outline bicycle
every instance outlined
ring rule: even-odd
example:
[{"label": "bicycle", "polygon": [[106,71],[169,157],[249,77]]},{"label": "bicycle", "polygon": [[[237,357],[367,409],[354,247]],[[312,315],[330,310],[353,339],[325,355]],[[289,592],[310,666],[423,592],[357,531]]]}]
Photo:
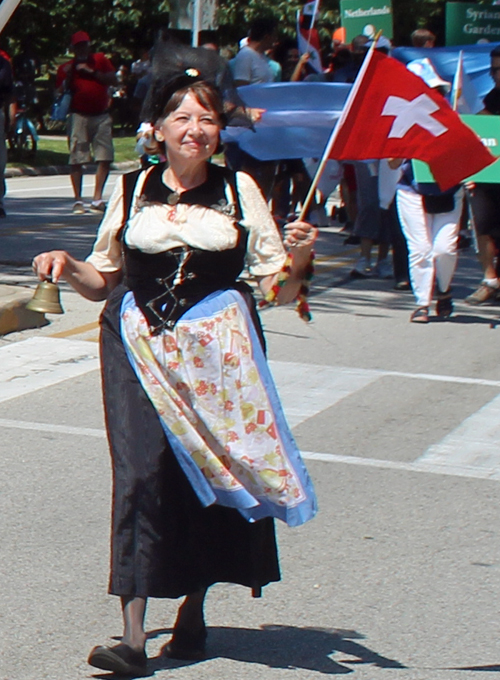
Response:
[{"label": "bicycle", "polygon": [[8,142],[9,150],[13,159],[21,161],[28,160],[33,160],[37,152],[38,134],[35,125],[28,116],[29,96],[29,87],[20,81],[15,83],[15,92],[17,104],[17,112],[14,121],[8,134]]}]

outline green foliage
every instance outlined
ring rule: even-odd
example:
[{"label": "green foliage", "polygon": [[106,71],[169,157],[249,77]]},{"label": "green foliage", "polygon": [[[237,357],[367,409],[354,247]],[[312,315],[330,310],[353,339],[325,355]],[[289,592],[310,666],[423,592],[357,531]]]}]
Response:
[{"label": "green foliage", "polygon": [[168,24],[169,1],[131,0],[44,0],[43,4],[37,0],[23,0],[2,33],[2,43],[9,53],[14,54],[22,49],[22,45],[30,45],[35,51],[44,63],[53,64],[56,58],[64,54],[68,50],[71,34],[78,30],[84,30],[89,33],[96,50],[119,54],[123,57],[134,57],[142,47],[150,47],[158,29]]},{"label": "green foliage", "polygon": [[[31,45],[43,63],[52,65],[67,52],[71,34],[77,30],[86,30],[91,36],[94,48],[127,59],[137,56],[140,50],[151,45],[158,29],[168,24],[169,0],[43,0],[23,0],[1,35],[0,43],[11,54],[17,54],[24,45]],[[306,0],[219,0],[220,44],[234,44],[246,35],[251,21],[260,16],[270,16],[277,19],[281,37],[296,36],[296,13]],[[393,0],[394,12],[395,44],[408,44],[411,32],[418,27],[426,27],[435,32],[442,43],[444,31],[445,0]],[[323,44],[328,47],[332,32],[339,24],[339,10],[340,0],[321,0],[320,11],[317,24]],[[480,4],[491,4],[491,0],[479,0]]]},{"label": "green foliage", "polygon": [[[236,43],[247,34],[250,23],[258,17],[268,17],[276,19],[278,23],[280,37],[294,37],[296,33],[296,19],[297,11],[304,5],[304,0],[275,0],[271,2],[267,0],[222,0],[220,3],[219,16],[221,43]],[[337,24],[339,17],[339,0],[322,0],[317,25],[322,38],[329,38],[333,29]]]}]

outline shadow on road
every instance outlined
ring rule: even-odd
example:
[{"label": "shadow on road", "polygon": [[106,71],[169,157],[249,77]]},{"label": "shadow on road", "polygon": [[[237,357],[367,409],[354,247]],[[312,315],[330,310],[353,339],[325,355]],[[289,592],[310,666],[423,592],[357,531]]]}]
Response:
[{"label": "shadow on road", "polygon": [[[264,625],[259,629],[254,629],[223,627],[210,627],[207,654],[207,659],[224,658],[245,663],[260,664],[267,667],[285,669],[298,668],[331,675],[352,673],[352,665],[367,664],[382,668],[405,669],[404,665],[395,660],[384,657],[366,647],[359,642],[364,637],[355,631],[279,625]],[[189,665],[195,662],[174,661],[161,654],[157,657],[150,659],[148,670],[152,672]],[[171,636],[172,629],[160,629],[152,631],[148,634],[148,640],[165,635]],[[332,660],[331,655],[335,655],[336,659]]]}]

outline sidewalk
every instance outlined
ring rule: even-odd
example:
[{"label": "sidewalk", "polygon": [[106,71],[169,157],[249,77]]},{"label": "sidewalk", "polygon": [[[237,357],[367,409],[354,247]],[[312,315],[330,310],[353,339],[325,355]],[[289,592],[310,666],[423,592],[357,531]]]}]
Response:
[{"label": "sidewalk", "polygon": [[[44,314],[27,310],[26,305],[33,296],[33,289],[22,285],[0,284],[0,336],[30,328],[38,328],[49,323]],[[51,166],[15,168],[6,168],[5,178],[27,176],[62,175],[70,175],[70,165],[53,165]],[[127,161],[112,164],[111,169],[124,172],[140,168],[140,161]],[[95,174],[96,164],[87,164],[82,167],[85,174]]]}]

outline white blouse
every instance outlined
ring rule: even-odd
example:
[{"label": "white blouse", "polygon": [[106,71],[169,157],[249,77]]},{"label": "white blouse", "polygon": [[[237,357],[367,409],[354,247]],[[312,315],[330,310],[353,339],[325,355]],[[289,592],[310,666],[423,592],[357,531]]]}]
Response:
[{"label": "white blouse", "polygon": [[[233,248],[237,245],[238,235],[234,220],[226,209],[220,211],[214,208],[178,203],[174,206],[163,204],[141,203],[142,187],[149,171],[147,170],[140,175],[135,188],[125,239],[127,247],[153,254],[181,246],[188,246],[206,250],[217,251]],[[252,276],[265,276],[274,274],[280,271],[286,259],[286,253],[276,225],[270,213],[266,202],[253,178],[241,171],[235,174],[242,215],[241,224],[248,230],[247,265]],[[116,184],[103,219],[100,225],[92,253],[87,259],[98,271],[107,273],[122,269],[122,255],[120,242],[115,238],[124,221],[123,181],[119,180]],[[235,202],[230,188],[227,184],[226,193],[229,208]]]}]

